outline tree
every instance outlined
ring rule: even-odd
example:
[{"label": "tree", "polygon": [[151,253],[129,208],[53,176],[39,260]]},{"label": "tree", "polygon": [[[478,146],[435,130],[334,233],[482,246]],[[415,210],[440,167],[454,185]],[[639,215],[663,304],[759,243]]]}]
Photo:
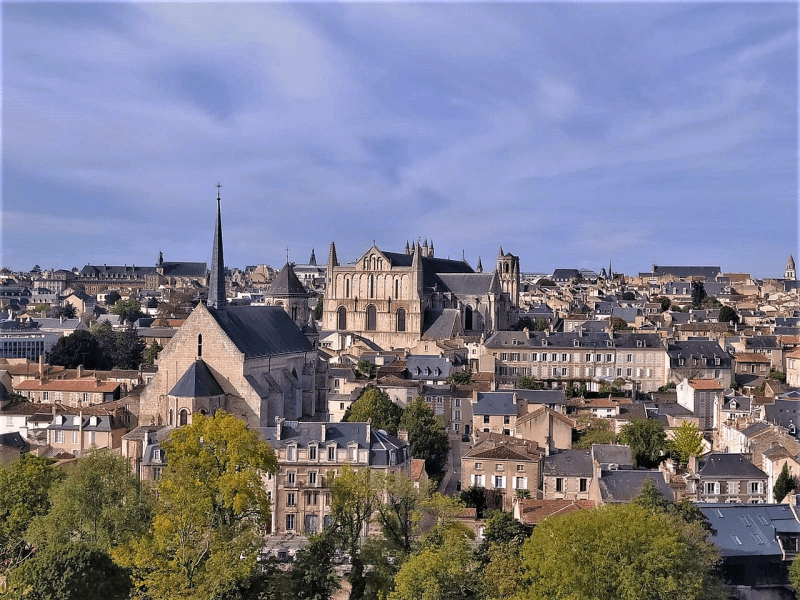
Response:
[{"label": "tree", "polygon": [[553,287],[556,285],[551,279],[547,278],[541,278],[537,281],[537,285],[541,287]]},{"label": "tree", "polygon": [[35,518],[46,515],[50,509],[49,489],[64,477],[64,473],[61,469],[54,467],[49,459],[24,454],[0,470],[0,574],[5,568],[12,568],[28,557],[31,549],[23,537],[30,524]]},{"label": "tree", "polygon": [[323,299],[324,298],[320,297],[317,299],[317,303],[314,308],[313,315],[315,320],[321,320],[323,313]]},{"label": "tree", "polygon": [[112,290],[106,294],[105,301],[106,306],[113,306],[121,299],[121,295],[116,291]]},{"label": "tree", "polygon": [[517,550],[530,535],[533,528],[516,519],[511,512],[503,511],[493,511],[485,522],[484,537],[476,552],[477,557],[482,566],[486,566],[490,560],[490,550],[493,545],[501,546],[508,551]]},{"label": "tree", "polygon": [[49,364],[62,366],[73,369],[81,365],[88,369],[106,370],[112,366],[112,359],[104,353],[98,340],[89,331],[79,330],[68,336],[61,337],[46,356]]},{"label": "tree", "polygon": [[704,286],[703,282],[699,281],[693,281],[691,285],[691,290],[692,304],[695,309],[700,308],[707,295]]},{"label": "tree", "polygon": [[389,474],[378,477],[376,487],[379,491],[382,500],[377,505],[377,512],[388,550],[399,552],[402,558],[411,553],[413,540],[418,526],[422,518],[422,506],[427,496],[428,490],[417,488],[410,478],[402,474]]},{"label": "tree", "polygon": [[622,443],[630,446],[635,466],[650,468],[657,466],[660,461],[661,452],[666,448],[666,433],[663,426],[658,420],[644,418],[646,419],[633,419],[623,426],[620,432],[620,439]]},{"label": "tree", "polygon": [[679,427],[675,430],[673,438],[669,444],[669,448],[678,460],[681,465],[687,465],[690,456],[699,456],[704,450],[703,438],[702,433],[696,425],[688,421],[683,421]]},{"label": "tree", "polygon": [[476,516],[478,519],[482,519],[487,506],[486,488],[478,486],[471,486],[466,490],[461,491],[460,498],[467,508],[476,508]]},{"label": "tree", "polygon": [[339,579],[336,573],[333,559],[336,548],[332,538],[328,533],[311,535],[307,545],[298,552],[290,573],[290,597],[300,600],[329,600],[339,587]]},{"label": "tree", "polygon": [[617,331],[621,330],[630,329],[630,327],[627,322],[623,319],[618,317],[611,317],[610,321],[609,321],[612,331]]},{"label": "tree", "polygon": [[144,364],[149,365],[153,365],[157,359],[160,352],[163,348],[159,343],[154,341],[149,348],[145,351]]},{"label": "tree", "polygon": [[137,477],[132,473],[129,462],[120,455],[105,449],[98,449],[79,459],[64,479],[52,486],[50,493],[51,509],[47,514],[34,519],[26,535],[28,542],[39,548],[51,545],[60,547],[72,541],[83,542],[108,550],[142,534],[147,528],[151,516],[152,500]]},{"label": "tree", "polygon": [[58,317],[62,317],[65,319],[72,319],[76,318],[77,314],[77,310],[75,306],[71,304],[67,303],[60,307],[58,311]]},{"label": "tree", "polygon": [[111,600],[127,600],[131,585],[130,576],[127,570],[115,564],[110,555],[101,549],[87,543],[70,541],[62,545],[51,545],[41,550],[9,573],[7,593],[2,597],[12,600],[34,599],[39,600],[95,600],[100,598]]},{"label": "tree", "polygon": [[448,378],[446,382],[449,384],[462,385],[469,385],[471,382],[471,374],[468,372],[453,372]]},{"label": "tree", "polygon": [[739,323],[740,318],[736,312],[732,307],[728,306],[722,306],[720,309],[718,320],[721,323],[731,323],[735,324]]},{"label": "tree", "polygon": [[121,299],[116,302],[110,310],[111,313],[120,316],[122,321],[132,323],[141,317],[144,316],[141,310],[141,303],[134,299]]},{"label": "tree", "polygon": [[671,305],[671,301],[668,297],[664,296],[662,296],[657,300],[660,304],[660,306],[661,312],[665,312],[669,310]]},{"label": "tree", "polygon": [[138,334],[137,329],[131,325],[121,331],[117,332],[115,337],[116,347],[116,351],[114,357],[114,364],[121,369],[138,369],[143,361],[145,342]]},{"label": "tree", "polygon": [[550,322],[545,317],[539,317],[534,320],[533,327],[533,331],[545,331],[550,327]]},{"label": "tree", "polygon": [[788,467],[787,463],[784,463],[780,474],[776,481],[773,491],[773,495],[776,502],[781,503],[788,493],[795,489],[796,485],[794,480],[789,473]]},{"label": "tree", "polygon": [[398,405],[394,404],[386,393],[375,387],[367,387],[358,398],[348,408],[341,419],[346,422],[365,422],[371,419],[371,427],[384,430],[393,435],[397,435],[398,428],[402,413],[402,409]]},{"label": "tree", "polygon": [[359,361],[357,365],[357,374],[364,378],[371,379],[375,377],[376,369],[377,369],[375,364],[369,361],[364,359]]},{"label": "tree", "polygon": [[625,301],[633,301],[637,298],[635,292],[631,291],[624,291],[622,295],[622,299]]},{"label": "tree", "polygon": [[649,510],[635,504],[610,504],[600,508],[548,519],[538,525],[522,548],[520,599],[533,600],[564,600],[578,598],[625,598],[629,600],[673,599],[680,600],[708,600],[724,597],[716,572],[720,553],[707,539],[707,534],[698,523],[688,523],[678,516]]},{"label": "tree", "polygon": [[586,449],[591,448],[591,444],[613,444],[617,442],[617,436],[610,422],[606,419],[602,419],[598,418],[593,420],[588,427],[577,433],[577,440],[572,444],[576,448],[581,448]]},{"label": "tree", "polygon": [[403,411],[399,428],[408,431],[412,458],[425,459],[425,468],[428,476],[438,484],[443,477],[447,462],[447,458],[450,448],[448,437],[443,425],[437,419],[432,410],[420,396],[409,403]]},{"label": "tree", "polygon": [[542,383],[538,381],[533,377],[526,376],[519,377],[517,385],[518,389],[531,389],[533,390],[542,389]]}]

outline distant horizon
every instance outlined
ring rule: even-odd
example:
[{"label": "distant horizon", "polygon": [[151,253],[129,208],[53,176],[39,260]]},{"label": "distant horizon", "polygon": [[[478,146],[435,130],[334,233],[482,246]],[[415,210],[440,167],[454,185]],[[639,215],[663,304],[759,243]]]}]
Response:
[{"label": "distant horizon", "polygon": [[0,265],[16,270],[81,267],[86,264],[154,264],[160,250],[168,260],[209,261],[220,181],[226,257],[231,265],[284,264],[287,245],[293,262],[304,263],[314,246],[321,264],[334,240],[341,261],[354,261],[374,238],[380,248],[401,252],[406,240],[433,239],[437,254],[493,264],[499,246],[520,257],[525,272],[614,266],[621,273],[645,272],[652,265],[714,265],[760,278],[781,277],[789,254],[798,257],[798,10],[793,3],[115,3],[6,2],[2,5],[3,145]]}]

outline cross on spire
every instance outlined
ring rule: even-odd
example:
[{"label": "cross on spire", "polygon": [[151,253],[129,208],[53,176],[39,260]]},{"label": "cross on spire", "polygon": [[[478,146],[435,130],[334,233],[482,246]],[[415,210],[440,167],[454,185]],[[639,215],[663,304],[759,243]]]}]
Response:
[{"label": "cross on spire", "polygon": [[222,187],[220,182],[218,182],[215,187],[219,188],[218,189],[218,198],[216,199],[220,200],[220,188]]},{"label": "cross on spire", "polygon": [[286,261],[288,264],[289,260],[289,247],[287,246],[285,250],[286,250]]}]

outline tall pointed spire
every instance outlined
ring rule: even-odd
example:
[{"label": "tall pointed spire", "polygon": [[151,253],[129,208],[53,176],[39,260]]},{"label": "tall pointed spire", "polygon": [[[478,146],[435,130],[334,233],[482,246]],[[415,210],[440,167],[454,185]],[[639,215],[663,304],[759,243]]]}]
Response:
[{"label": "tall pointed spire", "polygon": [[309,261],[309,265],[317,266],[315,265],[317,265],[314,248],[312,248],[311,256]]},{"label": "tall pointed spire", "polygon": [[222,232],[221,221],[221,203],[220,192],[221,184],[217,183],[218,193],[218,208],[212,254],[210,282],[209,280],[208,306],[218,310],[224,310],[227,304],[225,290],[225,279]]},{"label": "tall pointed spire", "polygon": [[335,243],[332,241],[330,246],[328,262],[329,266],[332,267],[339,266],[338,260],[335,247]]},{"label": "tall pointed spire", "polygon": [[483,268],[480,256],[479,255],[478,264],[477,262],[476,272],[479,273],[483,273]]}]

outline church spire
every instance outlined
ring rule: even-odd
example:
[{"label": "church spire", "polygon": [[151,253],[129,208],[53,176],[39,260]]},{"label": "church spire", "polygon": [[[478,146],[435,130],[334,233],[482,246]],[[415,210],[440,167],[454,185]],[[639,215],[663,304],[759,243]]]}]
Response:
[{"label": "church spire", "polygon": [[212,254],[211,271],[209,283],[208,306],[218,310],[224,310],[226,306],[225,281],[221,219],[221,201],[220,192],[221,184],[217,183],[218,193],[218,207],[215,230]]},{"label": "church spire", "polygon": [[477,262],[476,272],[479,273],[483,273],[483,268],[480,256],[479,255],[478,264]]},{"label": "church spire", "polygon": [[317,266],[315,265],[317,265],[314,248],[312,248],[311,256],[309,261],[309,265]]}]

